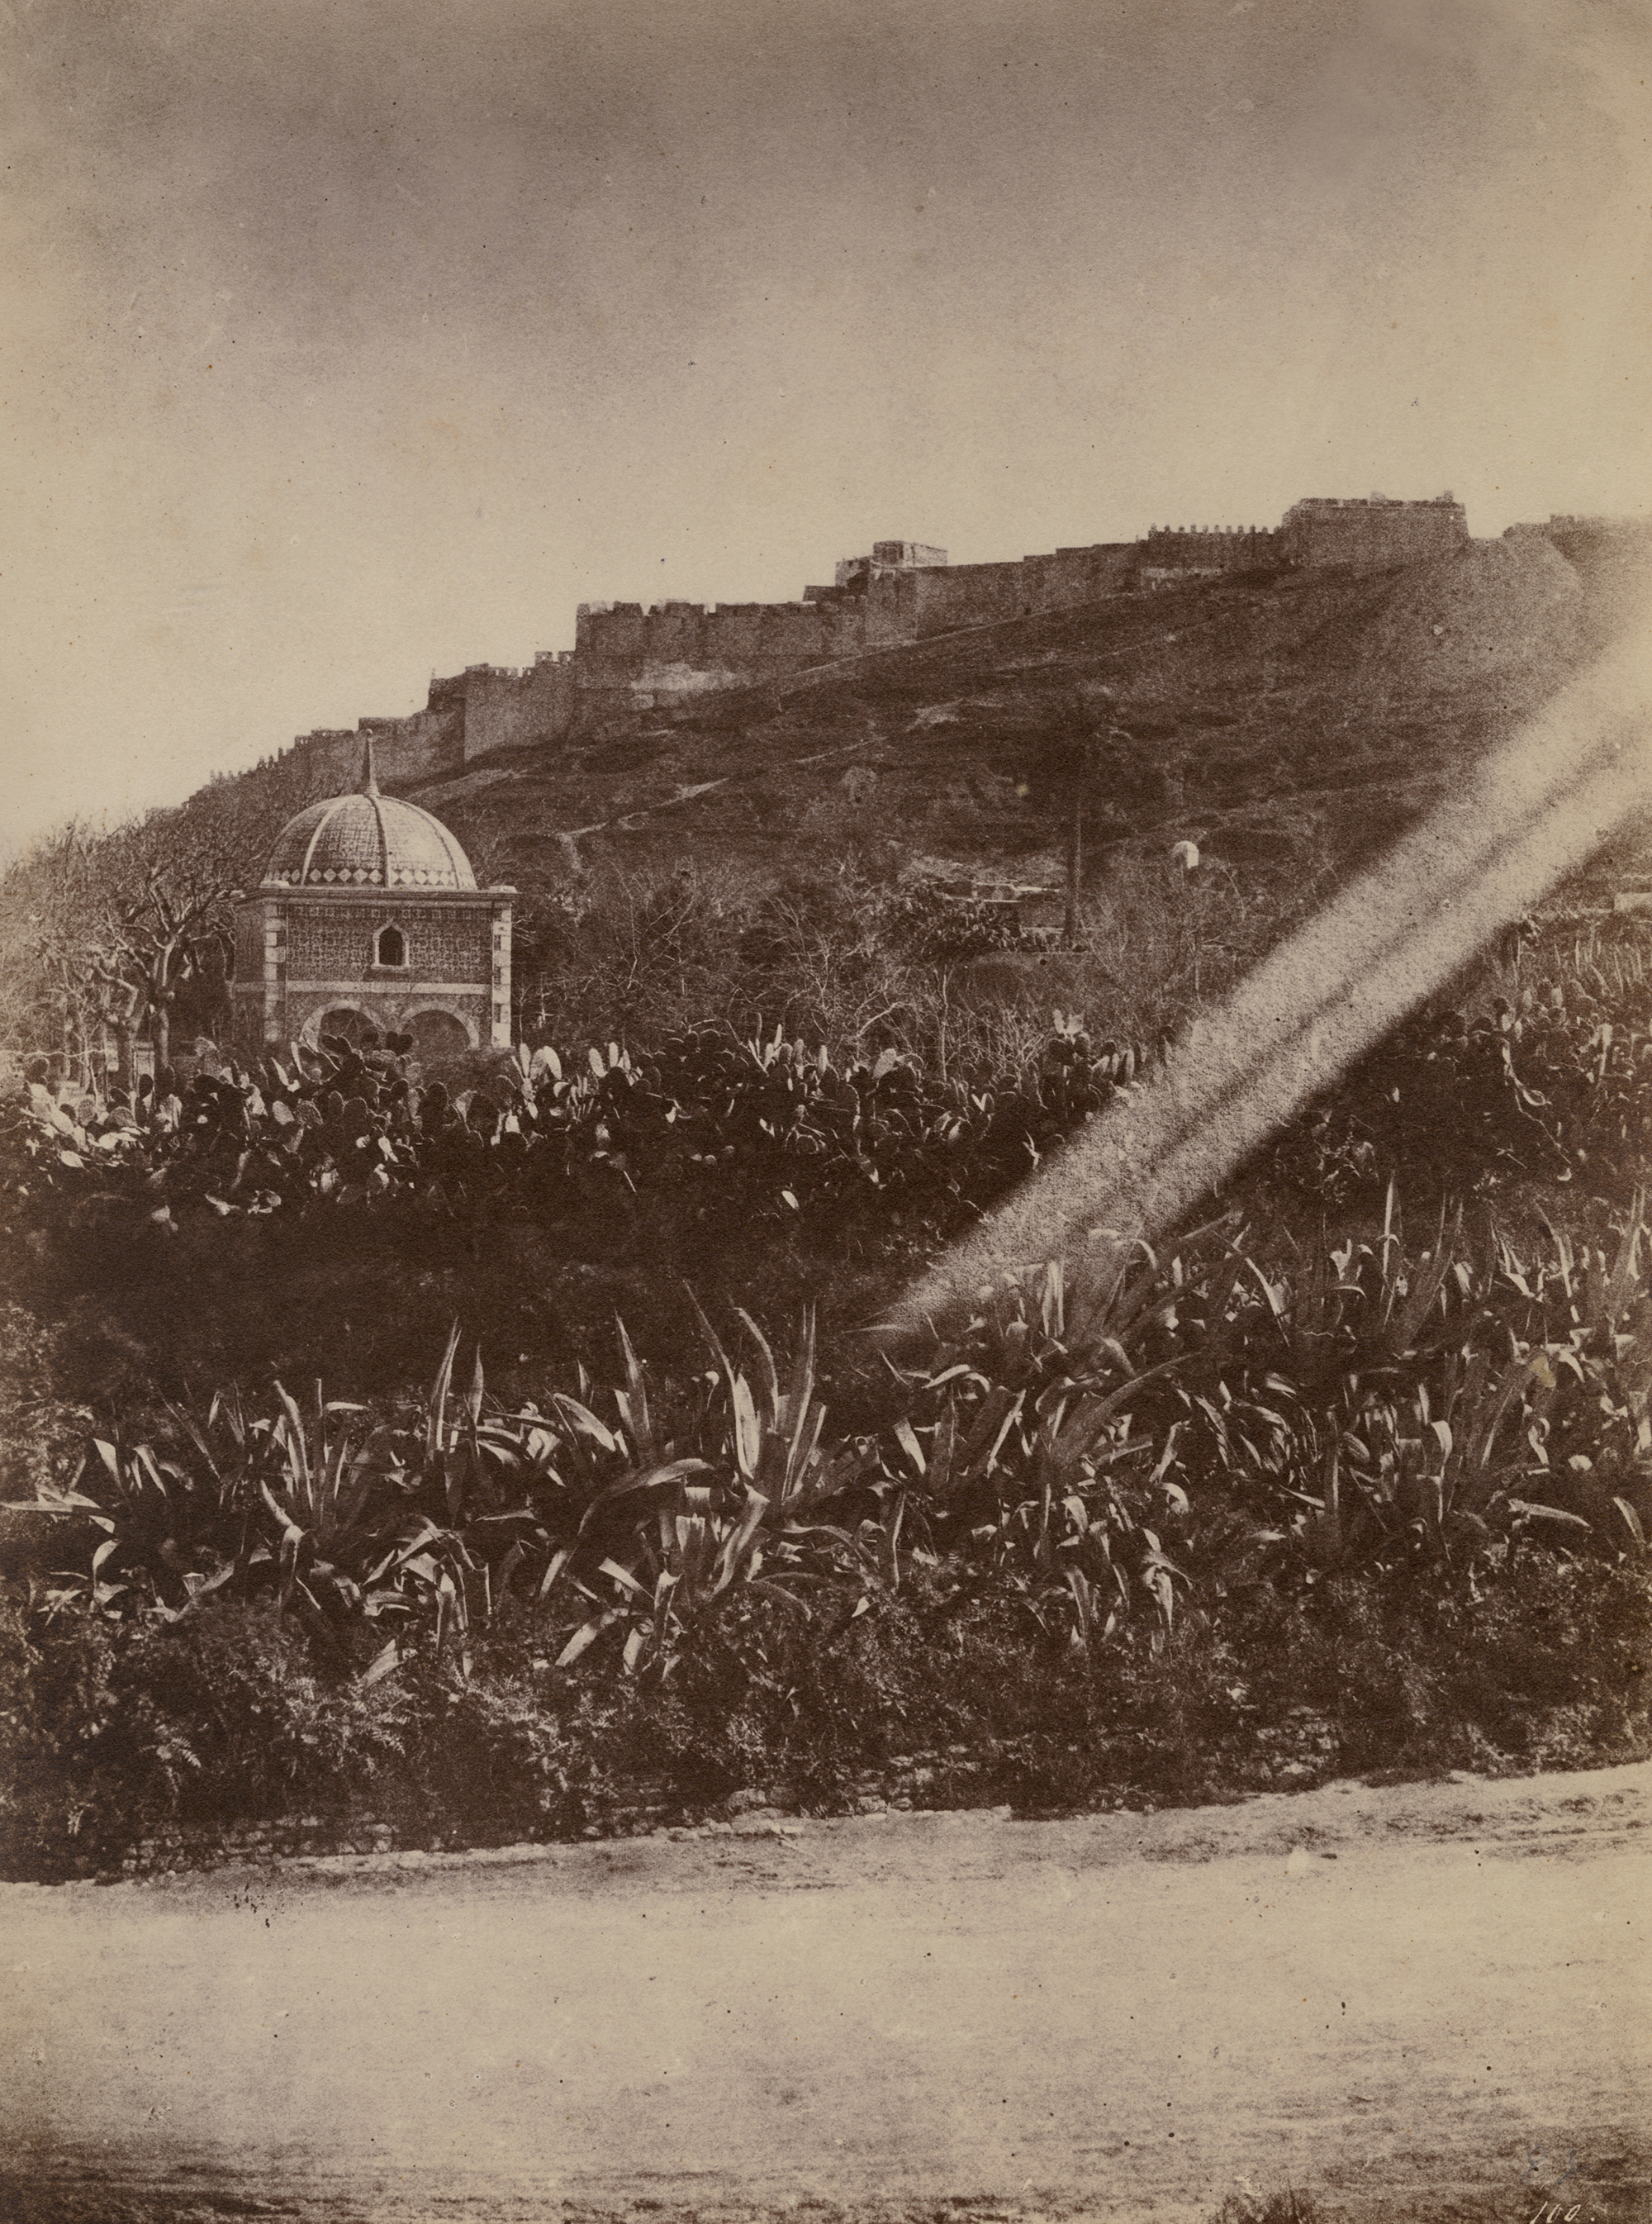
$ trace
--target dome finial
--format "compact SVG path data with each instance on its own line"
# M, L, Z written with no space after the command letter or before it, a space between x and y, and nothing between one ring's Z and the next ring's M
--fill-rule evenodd
M377 796L380 793L375 773L373 736L369 735L365 741L361 793L369 796Z

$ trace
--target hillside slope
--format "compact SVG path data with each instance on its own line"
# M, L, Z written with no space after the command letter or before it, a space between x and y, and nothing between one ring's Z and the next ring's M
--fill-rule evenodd
M1441 794L1646 604L1637 535L1596 536L1571 559L1542 534L1529 532L1381 573L1308 569L1233 575L958 632L679 706L589 715L569 742L508 751L403 790L452 826L483 881L519 889L514 989L520 1034L634 1039L716 1016L865 1041L882 1018L888 1039L948 1061L947 1031L961 995L981 1024L952 1046L974 1059L1017 1053L987 1041L997 1010L1082 1010L1093 1025L1146 1040L1209 998ZM274 833L337 774L299 753L208 787L141 831L144 853L204 856L229 885L255 885ZM1016 928L1058 923L1075 821L1082 835L1083 964L1012 947ZM927 882L948 893L1018 894L959 937L953 910L908 896ZM1646 832L1632 829L1592 874L1597 896L1652 863ZM18 875L1 963L29 972L30 889ZM222 984L205 976L178 1018L186 1035L220 1028ZM1207 862L1186 890L1166 869L1172 845L1188 838ZM830 982L805 984L807 945L829 957ZM837 995L845 957L858 970L854 995Z
M410 791L461 833L484 875L529 890L558 888L607 860L642 875L690 856L762 885L852 852L873 870L926 860L976 881L1037 884L1059 879L1075 784L1082 784L1088 854L1097 870L1120 848L1191 837L1205 852L1295 888L1306 872L1344 869L1393 832L1585 660L1606 629L1605 603L1545 540L1475 543L1457 557L1378 575L1303 573L1192 585L956 634L668 717L653 711L606 725L555 753L518 753Z

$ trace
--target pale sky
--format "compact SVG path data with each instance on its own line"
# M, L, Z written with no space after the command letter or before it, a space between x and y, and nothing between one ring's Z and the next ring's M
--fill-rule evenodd
M113 822L286 745L297 732L422 704L430 674L570 645L580 599L784 599L881 536L936 540L967 562L1139 534L1151 523L1271 524L1302 494L1458 495L1479 535L1557 510L1645 514L1652 466L1652 10L1624 0L0 0L4 174L0 605L4 834L26 838L73 812Z

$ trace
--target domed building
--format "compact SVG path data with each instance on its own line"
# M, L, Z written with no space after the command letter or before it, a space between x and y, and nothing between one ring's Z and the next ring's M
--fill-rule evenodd
M512 888L479 889L469 860L454 836L427 811L379 791L369 740L361 790L312 805L285 825L271 850L260 888L236 905L233 1004L236 1046L249 1058L295 1040L313 1048L324 1032L357 1039L366 1028L409 1033L420 1063L433 1065L470 1049L510 1046Z

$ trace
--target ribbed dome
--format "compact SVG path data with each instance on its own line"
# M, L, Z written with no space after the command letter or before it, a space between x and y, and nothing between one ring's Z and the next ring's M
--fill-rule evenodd
M432 816L413 804L379 793L369 743L363 790L312 805L288 822L274 845L264 873L263 886L474 890L478 884L458 841Z

